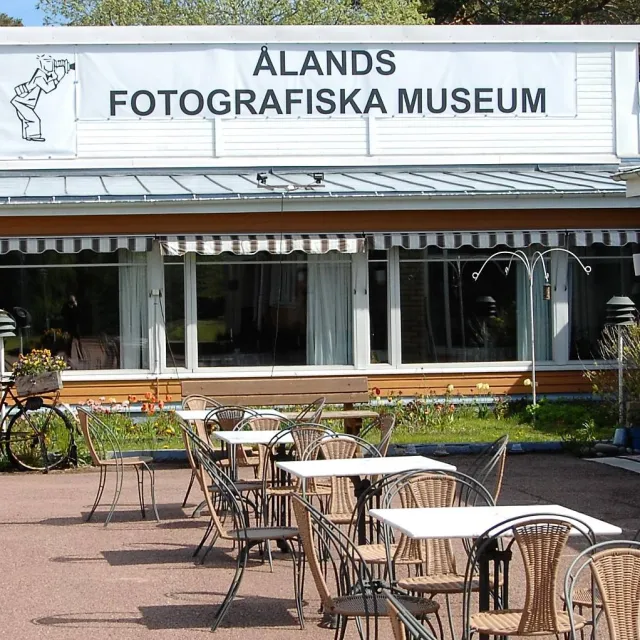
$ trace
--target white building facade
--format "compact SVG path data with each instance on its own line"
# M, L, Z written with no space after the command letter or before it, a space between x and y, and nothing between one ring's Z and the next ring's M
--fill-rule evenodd
M24 308L31 318L22 332L23 347L47 346L67 356L71 369L65 374L69 397L79 400L99 387L120 395L161 383L168 389L187 379L367 374L372 388L414 394L489 382L496 391L519 392L531 366L528 280L524 269L507 252L567 249L592 268L589 276L567 251L550 251L534 278L534 309L541 392L568 393L588 390L581 371L598 358L597 345L608 297L625 294L640 302L640 283L632 268L640 237L638 205L611 176L639 159L638 27L201 27L140 28L0 28L0 308ZM21 347L18 339L6 343L5 366L9 366ZM472 277L486 259L501 251L477 278Z

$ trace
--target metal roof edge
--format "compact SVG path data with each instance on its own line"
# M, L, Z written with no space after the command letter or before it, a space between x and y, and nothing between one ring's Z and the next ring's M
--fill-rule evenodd
M529 43L544 44L564 43L574 45L594 43L638 43L640 39L640 25L455 25L391 26L325 26L308 25L304 26L176 26L78 27L56 26L46 27L0 28L0 46L66 46L136 44L167 44L182 45L241 43L342 43L347 44L388 43L408 44L413 43L475 43L484 45Z

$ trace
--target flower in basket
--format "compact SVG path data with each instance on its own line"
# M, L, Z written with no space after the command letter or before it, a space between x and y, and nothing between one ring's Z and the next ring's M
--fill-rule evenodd
M29 376L34 376L45 373L62 371L68 368L65 358L61 356L53 356L50 350L46 349L34 349L26 355L21 354L16 362L13 365L12 370L14 378Z

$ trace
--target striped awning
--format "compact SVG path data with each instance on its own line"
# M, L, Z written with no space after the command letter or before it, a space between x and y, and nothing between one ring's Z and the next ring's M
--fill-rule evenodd
M267 252L271 254L289 254L295 251L299 251L311 254L324 254L331 251L351 254L363 252L365 248L365 242L364 237L351 234L320 234L312 235L298 234L292 235L282 234L272 235L230 235L164 236L158 237L163 255L181 255L191 252L206 255L218 255L224 253L232 253L238 255L253 255L259 252Z
M395 233L373 234L368 237L369 246L374 249L384 250L393 247L400 247L406 249L424 249L428 247L438 247L444 249L456 249L466 246L483 249L491 249L499 245L515 248L522 248L537 244L548 247L564 246L566 235L565 231L505 231L455 232L412 233Z
M152 250L153 237L139 236L100 236L94 237L80 236L78 237L54 237L0 238L0 254L6 254L13 251L29 254L40 254L46 251L53 251L66 254L74 254L85 250L89 250L99 253L111 253L123 248L133 252L144 252Z
M569 244L573 246L588 246L598 243L613 247L620 247L630 243L640 243L640 230L607 230L601 229L599 230L577 230L569 232Z

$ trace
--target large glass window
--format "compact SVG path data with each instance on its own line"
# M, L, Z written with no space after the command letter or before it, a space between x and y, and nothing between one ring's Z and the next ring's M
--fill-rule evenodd
M504 271L510 260L494 259L488 263L477 281L472 278L473 272L478 271L486 258L498 251L498 246L491 252L466 248L456 251L449 251L436 248L400 251L400 279L402 346L402 362L409 363L460 362L525 360L530 358L529 283L524 267L514 259L507 275ZM537 350L537 360L549 359L551 351L551 303L543 299L544 272L540 268L534 280L534 304Z
M62 254L47 252L41 255L29 255L13 252L0 257L0 307L15 315L20 328L16 337L5 340L6 363L9 367L22 351L43 347L65 356L71 369L148 369L148 325L146 261L146 254L121 250L111 254L98 254L91 251L83 251L78 254Z
M574 360L593 360L601 357L598 350L598 342L606 320L606 303L612 296L629 296L640 308L640 280L634 276L631 245L624 247L606 247L601 244L585 248L577 248L575 252L585 264L591 266L591 272L588 276L580 266L570 258L569 267L570 333L570 358Z
M197 256L196 271L198 346L198 364L204 367L298 365L344 365L353 363L351 258L342 254L310 255L297 252L286 256L276 256L266 253L246 257L227 254L219 256Z

